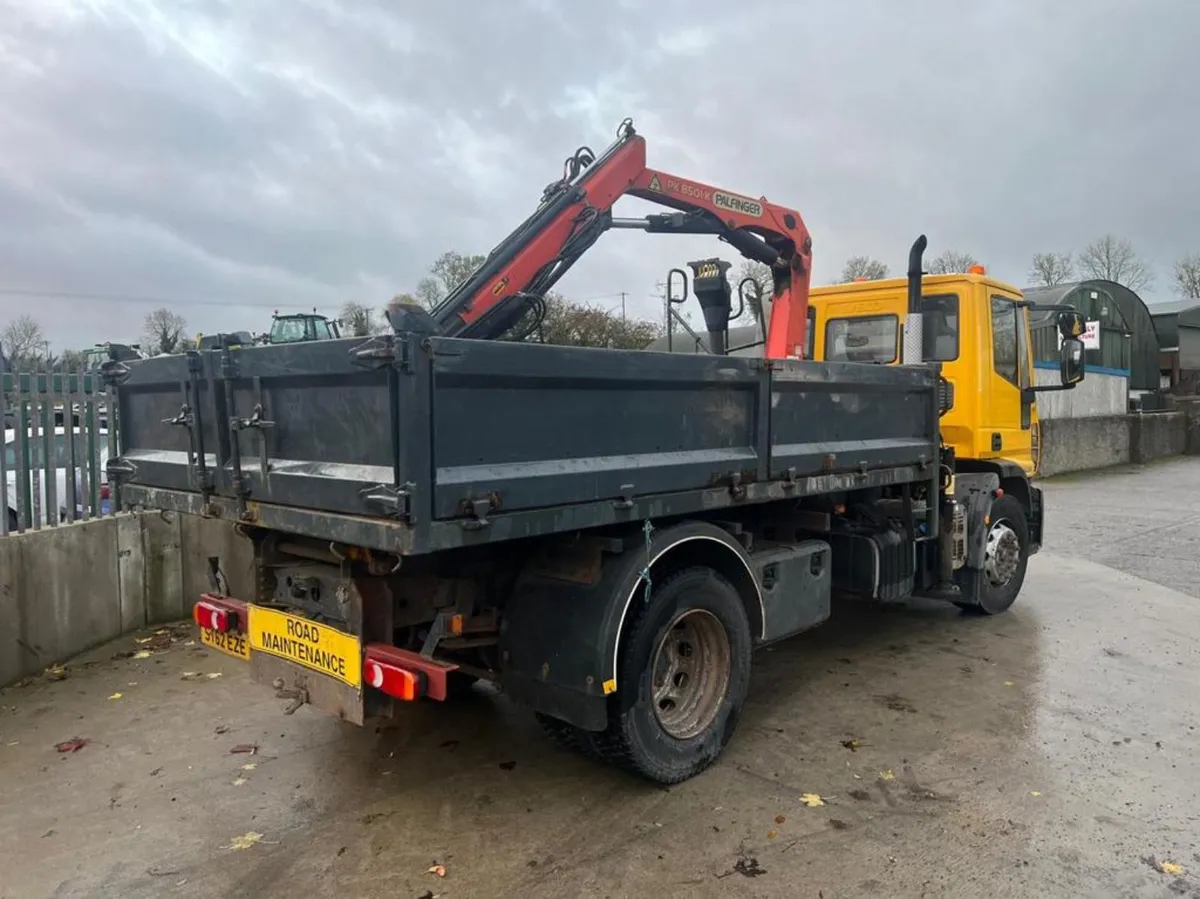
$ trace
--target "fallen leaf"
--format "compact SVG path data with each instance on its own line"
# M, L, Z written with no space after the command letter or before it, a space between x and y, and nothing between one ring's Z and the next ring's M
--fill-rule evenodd
M1015 685L1013 681L1005 681L1003 686L1010 687Z
M1184 872L1184 868L1179 864L1171 862L1161 862L1159 866L1162 873L1172 875L1182 875Z
M856 739L842 740L841 745L852 752L856 752L863 745L862 741Z
M69 678L69 673L65 667L56 665L50 665L44 672L44 676L50 680L59 681Z
M164 770L161 766L156 768L150 772L150 776L157 776Z
M234 786L242 786L248 782L247 778L239 776L232 782Z
M113 700L120 700L124 695L120 692L115 692L109 696L108 699Z
M248 849L263 841L263 834L252 831L243 835L233 838L230 843L225 848L231 850L243 850Z
M230 749L230 754L256 754L258 750L257 744L246 743L242 743L236 745Z
M184 642L183 645L187 647L195 646L197 641L190 639Z
M771 840L775 839L777 836L777 831L773 830L769 830L767 833L767 838Z
M746 877L756 877L767 873L766 869L760 867L757 858L746 858L742 857L737 859L733 868L721 874L717 875L718 880L736 873Z
M209 673L206 673L205 676L208 679L213 679L220 678L223 674L220 672L213 672Z
M241 770L248 771L254 770L258 767L256 763L246 763L241 766Z
M893 780L895 776L891 769L880 772L879 778L883 780Z
M168 629L164 628L159 628L161 629L156 629L153 633L154 636L168 635L170 633Z
M786 816L782 815L777 815L774 820L777 825L783 825L786 821Z
M55 744L55 749L60 753L73 753L78 751L90 743L90 738L80 737L75 737Z
M1034 797L1037 797L1042 795L1040 791L1039 791L1033 790L1035 791L1031 791L1030 795Z
M434 863L427 871L427 873L431 873L443 878L446 876L446 868L444 865Z
M152 654L149 650L140 650L132 655L132 659L139 660L150 658Z
M197 679L201 676L201 672L189 671L184 671L181 676L181 680L193 680Z
M150 643L153 638L151 637L144 638L135 638L135 642L140 645L144 645Z
M135 654L131 649L126 651L119 651L113 654L112 660L123 660L133 658Z
M799 797L799 801L809 808L823 806L825 803L818 793L804 793Z
M219 725L214 728L214 733L219 734L223 734L229 731L229 725Z

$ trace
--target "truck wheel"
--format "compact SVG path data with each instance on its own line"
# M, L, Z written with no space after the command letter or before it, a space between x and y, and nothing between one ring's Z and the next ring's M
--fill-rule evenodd
M690 778L710 766L729 742L741 713L749 683L751 648L749 623L739 594L727 580L707 567L693 567L677 573L652 592L649 604L635 596L633 618L621 638L622 653L618 661L618 691L612 702L607 730L589 737L594 754L656 782L670 785Z
M983 570L974 573L978 580L978 605L964 606L969 611L990 615L999 614L1010 608L1022 588L1028 563L1029 533L1024 509L1018 500L1006 494L993 504L990 513L990 523L985 545L985 562Z

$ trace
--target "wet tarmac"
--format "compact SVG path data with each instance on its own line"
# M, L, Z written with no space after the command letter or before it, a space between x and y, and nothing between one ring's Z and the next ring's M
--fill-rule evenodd
M126 638L70 663L67 677L0 691L0 897L460 897L1121 897L1200 896L1200 652L1200 460L1188 458L1141 469L1048 482L1049 538L1013 611L994 619L971 618L935 604L841 609L830 624L759 655L748 708L731 746L715 768L677 788L658 788L552 747L528 715L485 691L453 706L418 706L386 731L353 728L302 709L290 717L268 691L247 685L239 663L188 643L186 629L153 645ZM57 752L54 745L78 737L89 741L76 751Z

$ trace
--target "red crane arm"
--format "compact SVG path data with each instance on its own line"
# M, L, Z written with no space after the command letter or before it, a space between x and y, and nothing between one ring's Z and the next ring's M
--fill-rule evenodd
M491 253L481 267L445 299L432 314L450 336L498 337L519 320L531 301L542 294L610 227L636 227L655 233L712 233L736 247L746 257L770 264L774 277L772 314L764 350L768 358L803 358L811 264L811 238L798 212L646 167L646 143L627 120L619 131L617 141L595 160L584 147L568 160L563 179L548 186L538 209ZM626 193L677 211L634 220L613 221L611 208Z

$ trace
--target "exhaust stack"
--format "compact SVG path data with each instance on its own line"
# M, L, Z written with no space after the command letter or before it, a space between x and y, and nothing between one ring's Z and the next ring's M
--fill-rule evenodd
M923 255L927 246L927 238L922 233L913 244L910 250L907 276L908 280L907 289L908 306L904 329L902 363L907 364L918 364L924 361L922 299Z

